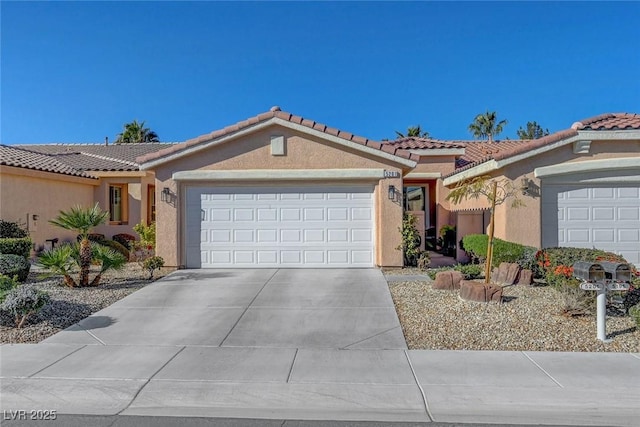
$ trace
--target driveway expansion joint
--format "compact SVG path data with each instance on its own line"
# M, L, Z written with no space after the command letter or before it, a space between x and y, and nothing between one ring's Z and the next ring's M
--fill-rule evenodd
M526 353L528 352L523 351L524 356L528 358L532 363L546 375L555 383L561 388L566 388L549 373L543 368L534 360Z
M31 375L30 375L25 378L33 378L39 373L47 369L57 363L72 355L73 354L86 347L86 345L81 345L80 347L66 355L56 360L48 365L37 371Z
M403 350L404 353L416 384L419 389L425 409L427 415L429 419L429 422L435 422L434 418L431 412L425 392L417 377L417 376L407 350Z

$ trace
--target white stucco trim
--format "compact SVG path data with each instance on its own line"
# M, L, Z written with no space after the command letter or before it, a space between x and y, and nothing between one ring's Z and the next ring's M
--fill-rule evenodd
M173 172L172 179L176 181L235 181L268 180L280 181L293 180L301 181L308 180L379 180L384 178L384 169L317 169L287 170L281 169L261 170L200 170Z
M187 147L177 152L140 164L140 170L147 170L179 158L203 151L217 145L223 144L231 140L236 139L269 127L275 124L303 133L307 134L362 152L381 158L387 159L399 164L412 168L416 166L417 162L412 160L403 158L387 152L369 147L350 141L298 124L293 123L276 117L270 119L229 134Z
M481 176L504 167L511 164L558 148L576 141L584 139L579 135L575 135L568 138L537 148L515 155L499 161L491 160L483 163L444 179L442 183L446 186L455 184L466 179Z
M465 148L433 148L431 149L408 149L409 152L415 154L422 156L434 157L435 156L440 156L465 155Z
M591 172L611 170L636 169L640 169L640 157L633 157L629 158L616 158L597 160L589 160L569 163L565 163L537 168L534 169L534 176L537 178L542 178L554 176L587 172Z
M579 139L584 140L640 140L640 130L636 129L630 130L582 130L578 131L579 135Z
M404 179L437 179L441 177L443 175L439 172L421 173L415 172L411 172L404 176Z

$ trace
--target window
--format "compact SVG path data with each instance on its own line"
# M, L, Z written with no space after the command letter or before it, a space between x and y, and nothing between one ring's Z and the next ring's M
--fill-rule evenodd
M127 201L127 184L113 184L109 186L109 206L110 222L122 224L126 224L128 220Z
M424 187L408 186L404 188L404 205L405 211L425 211L425 194Z
M149 185L147 189L147 223L148 225L156 221L156 211L155 190L155 186Z

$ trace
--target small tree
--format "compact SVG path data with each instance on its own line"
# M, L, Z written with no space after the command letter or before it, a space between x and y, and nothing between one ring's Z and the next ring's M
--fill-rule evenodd
M89 235L92 229L105 222L109 212L102 211L97 202L92 208L84 208L80 206L73 207L68 211L60 211L58 217L49 221L52 224L65 229L76 231L80 236L80 246L79 263L80 269L79 286L83 287L89 285L89 274L92 258L92 254L91 243L89 239Z
M543 129L537 122L533 121L534 122L527 122L526 129L521 127L517 130L517 134L520 139L536 139L541 138L549 134L549 129Z
M490 282L491 267L493 255L493 244L495 221L495 207L502 204L511 198L511 208L517 208L525 205L518 197L518 192L521 190L513 185L512 181L506 178L498 179L492 178L488 176L480 176L459 182L446 198L448 200L455 204L467 199L478 199L482 197L490 203L490 221L488 239L487 256L485 270L485 284Z
M403 219L402 226L399 230L402 236L402 244L395 249L403 250L404 264L408 266L415 266L419 257L420 253L421 238L415 224L418 219L413 215L405 212L403 215Z

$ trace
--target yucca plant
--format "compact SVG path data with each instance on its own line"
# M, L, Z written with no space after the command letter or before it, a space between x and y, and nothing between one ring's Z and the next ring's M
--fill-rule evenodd
M81 206L76 206L67 211L60 211L58 217L49 221L52 224L65 229L77 232L80 236L80 253L79 260L80 274L78 286L82 287L89 286L89 275L92 259L92 254L91 243L88 236L93 229L105 222L108 216L108 212L102 211L97 202L92 208L85 208Z

